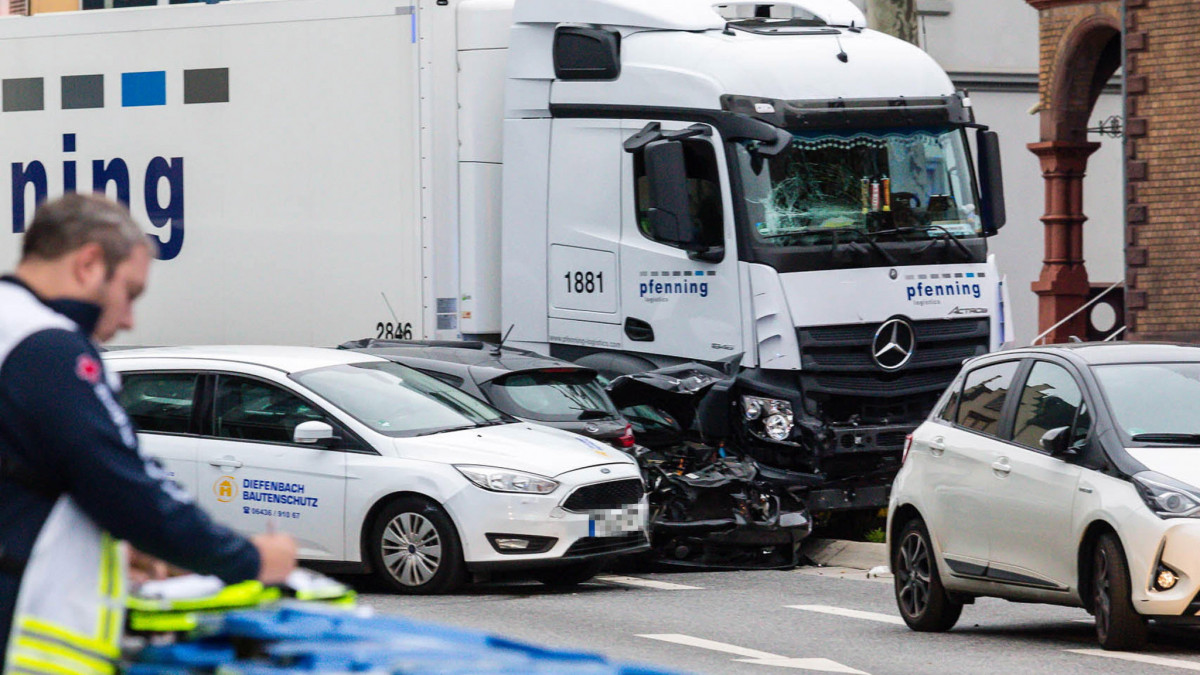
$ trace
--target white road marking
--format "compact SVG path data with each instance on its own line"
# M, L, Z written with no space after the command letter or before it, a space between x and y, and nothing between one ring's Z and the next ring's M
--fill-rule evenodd
M662 590L704 590L700 587L686 585L647 579L636 577L613 575L595 576L594 581L605 582L630 586L650 588Z
M1193 671L1200 671L1200 662L1181 660L1143 654L1124 652L1112 652L1099 649L1080 649L1076 650L1063 650L1071 653L1136 662Z
M663 641L696 648L732 654L742 657L734 660L741 662L760 665L827 672L844 673L854 675L868 675L864 672L825 658L791 658L729 644L681 634L644 634L637 637Z
M897 616L871 612L819 605L797 605L793 606L788 606L789 608L861 619L899 625L905 625L903 619Z
M872 582L890 584L894 583L889 573L888 577L872 576L870 572L859 569L843 567L819 567L814 566L797 568L795 573L804 575Z

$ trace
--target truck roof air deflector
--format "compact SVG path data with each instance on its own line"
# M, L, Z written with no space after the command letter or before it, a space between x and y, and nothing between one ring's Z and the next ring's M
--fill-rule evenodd
M866 26L865 15L849 0L776 0L764 2L763 0L731 0L733 1L716 3L715 8L730 8L749 5L758 6L765 5L790 8L794 10L800 10L819 19L829 26L862 28Z

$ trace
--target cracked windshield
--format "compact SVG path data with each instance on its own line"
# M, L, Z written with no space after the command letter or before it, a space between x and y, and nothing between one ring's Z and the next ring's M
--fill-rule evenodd
M830 233L853 231L865 234L890 231L923 232L929 236L980 237L981 223L977 212L963 135L959 129L907 129L874 131L797 133L791 147L776 157L758 157L744 144L738 145L749 217L761 245L780 247L803 246L828 242Z

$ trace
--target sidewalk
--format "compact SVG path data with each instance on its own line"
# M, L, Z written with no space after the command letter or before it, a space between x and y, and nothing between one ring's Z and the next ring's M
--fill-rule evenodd
M892 577L888 564L886 544L843 540L809 538L802 543L802 555L815 565L800 568L807 573L828 576L861 577L864 571L867 578L886 580Z

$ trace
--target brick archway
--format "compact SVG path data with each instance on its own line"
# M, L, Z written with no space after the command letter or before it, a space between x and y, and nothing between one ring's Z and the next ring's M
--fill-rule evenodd
M1087 219L1083 209L1083 191L1088 159L1100 146L1087 140L1087 124L1102 89L1121 64L1120 1L1086 2L1079 0L1026 0L1040 12L1041 65L1040 69L1041 113L1041 141L1028 147L1039 158L1045 182L1044 249L1043 270L1031 288L1039 297L1039 332L1045 331L1081 307L1088 299L1090 288L1083 252L1083 226ZM1086 315L1082 313L1050 332L1047 342L1065 342L1069 337L1086 335Z

